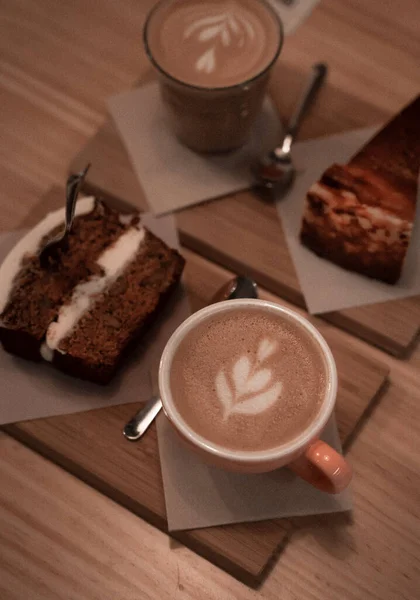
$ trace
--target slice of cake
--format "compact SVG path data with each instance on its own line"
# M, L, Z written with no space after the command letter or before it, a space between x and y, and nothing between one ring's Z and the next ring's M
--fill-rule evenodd
M139 214L122 215L91 196L78 200L74 225L65 250L60 251L54 263L47 268L41 267L38 254L45 242L63 227L64 211L60 210L49 215L24 237L9 254L0 268L0 340L6 351L34 361L46 360L69 374L100 383L107 383L113 376L131 342L137 340L143 330L158 314L162 305L181 277L184 261L182 257L141 225Z
M309 189L305 204L300 240L315 253L345 268L391 284L396 283L401 274L414 223L420 163L420 96L392 120L346 165L334 165L327 169L318 181Z

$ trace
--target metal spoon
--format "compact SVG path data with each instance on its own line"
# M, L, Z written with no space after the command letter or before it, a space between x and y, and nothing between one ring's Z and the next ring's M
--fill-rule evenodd
M39 259L42 267L47 268L57 255L58 250L65 248L67 237L72 228L74 217L77 198L85 177L91 165L89 164L80 173L69 175L66 185L65 227L63 231L47 242L39 254Z
M130 420L125 426L123 430L123 435L130 441L137 441L142 437L161 410L162 404L157 386L157 366L154 371L150 373L152 384L152 396L146 403ZM212 299L211 304L225 300L241 298L258 298L258 289L256 284L252 279L245 277L236 277L220 288Z
M152 396L138 412L128 421L123 430L123 434L128 441L136 441L140 439L148 429L162 408L162 405L157 384L157 378L158 366L156 365L153 371L150 372L150 376L152 387Z
M327 74L327 65L323 63L313 65L310 78L297 107L287 127L282 143L262 159L256 169L257 185L257 191L273 194L283 194L288 190L294 179L295 173L291 155L291 147L295 139L303 119L309 107L314 100Z
M211 300L210 304L214 304L214 303L227 300L244 298L257 299L258 297L258 287L256 283L253 279L247 277L237 276L228 282L218 290Z

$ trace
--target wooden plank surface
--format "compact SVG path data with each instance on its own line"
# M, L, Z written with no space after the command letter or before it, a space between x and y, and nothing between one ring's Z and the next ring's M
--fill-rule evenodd
M121 434L122 428L135 410L132 404L82 413L32 421L5 426L5 431L52 460L159 528L166 531L166 516L155 426L139 444L128 444ZM291 528L290 520L272 520L263 522L233 525L179 533L173 536L251 586L260 583L274 555L285 541ZM338 341L333 331L327 331L326 336L336 360L339 378L339 390L337 402L337 419L340 435L344 443L348 440L372 401L383 388L389 368L367 355L361 356ZM214 294L226 281L226 277L212 263L187 250L186 280L193 311L209 303ZM26 227L32 225L47 212L61 206L64 193L62 188L54 187L38 204L25 222ZM264 292L261 296L279 302L278 298ZM322 322L317 319L311 320L323 331Z
M259 283L277 295L300 306L305 304L285 238L275 207L264 202L251 192L241 192L221 199L210 201L177 213L177 223L182 243L189 248L237 273L252 276ZM420 329L420 296L407 299L370 305L324 314L323 318L399 357L409 350ZM147 209L147 202L141 186L133 172L129 158L112 121L108 119L104 125L75 158L70 167L73 172L80 170L88 162L94 163L86 180L85 189L133 203L141 209ZM338 131L336 122L325 125L325 133ZM311 118L315 122L319 117L320 103L314 109ZM351 125L351 118L349 114L342 122L343 129ZM175 190L174 193L182 194L182 190ZM324 99L328 92L328 88L324 93Z
M417 600L420 586L420 532L418 514L420 495L419 443L420 423L418 418L420 350L418 343L406 360L398 360L339 329L334 335L355 352L366 353L391 367L391 385L348 451L356 473L353 486L355 509L352 523L317 519L295 535L259 591L255 592L185 547L169 540L162 532L8 436L0 433L0 597L4 600L98 600L110 599L141 600L298 600ZM154 0L104 0L100 2L41 0L4 0L0 5L2 32L0 39L0 179L0 230L17 228L51 184L64 184L69 162L104 121L106 97L129 88L147 71L147 61L139 46L143 21ZM350 129L386 119L418 92L420 53L418 30L420 7L418 0L402 0L398 4L376 0L322 0L309 20L285 43L274 84L286 93L276 95L281 115L289 116L302 79L314 60L327 60L331 68L328 92L329 102L320 109L319 119L306 121L301 138L320 136L332 122L340 132L344 120ZM324 328L336 329L325 321Z

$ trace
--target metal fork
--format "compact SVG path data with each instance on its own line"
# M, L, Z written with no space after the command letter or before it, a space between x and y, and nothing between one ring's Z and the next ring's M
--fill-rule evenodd
M66 188L65 224L64 230L49 240L41 250L39 254L39 259L42 267L47 268L50 263L50 259L57 255L58 250L65 248L65 243L73 225L76 203L79 192L90 166L90 162L81 172L69 176L67 181Z

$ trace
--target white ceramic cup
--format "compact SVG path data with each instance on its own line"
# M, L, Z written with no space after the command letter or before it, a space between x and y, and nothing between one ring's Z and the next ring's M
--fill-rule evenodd
M311 484L326 492L335 493L342 491L351 480L351 468L342 456L319 438L331 416L335 405L337 389L337 373L333 356L325 340L315 327L306 319L292 310L264 300L241 299L221 302L209 306L195 313L179 326L168 341L161 358L159 370L159 387L164 411L170 422L183 441L193 450L199 453L205 461L224 469L250 473L264 472L287 466ZM194 431L181 416L173 400L170 382L171 367L174 355L179 345L188 333L204 321L218 315L244 309L266 311L292 322L305 330L317 344L324 360L327 384L324 398L319 411L309 426L295 438L273 449L253 451L240 451L228 449L213 443Z

